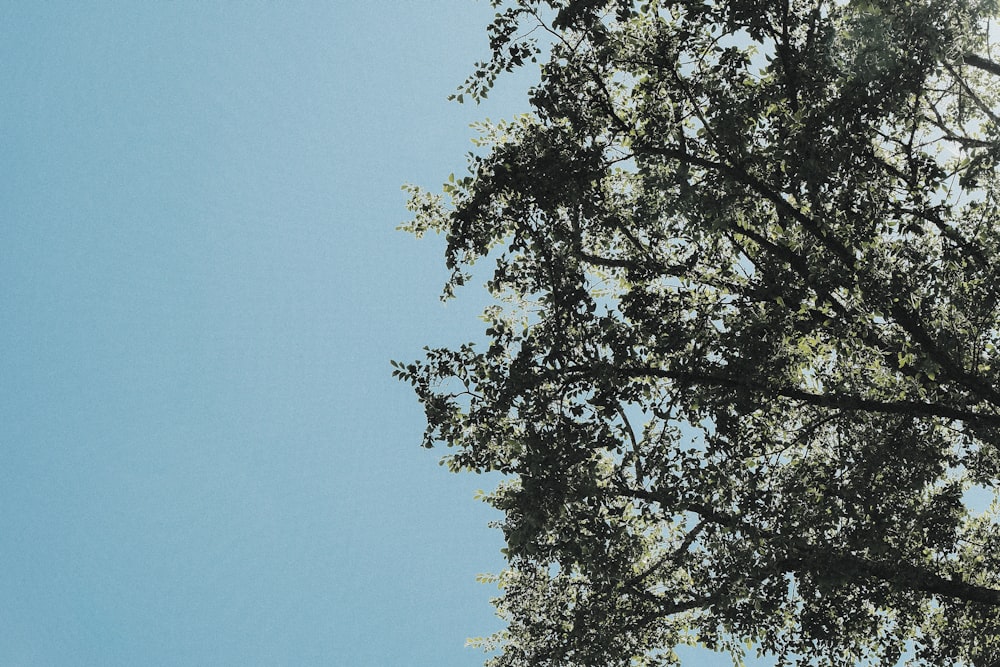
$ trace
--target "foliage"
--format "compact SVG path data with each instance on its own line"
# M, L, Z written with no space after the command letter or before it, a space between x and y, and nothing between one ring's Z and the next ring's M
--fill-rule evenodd
M501 471L508 480L488 498L502 512L510 569L500 577L499 609L510 627L492 639L502 650L489 661L494 667L672 665L678 644L697 643L741 657L749 646L788 664L896 665L901 655L917 665L1000 665L1000 530L996 503L987 511L969 506L970 488L995 490L1000 482L1000 243L999 120L1000 72L989 47L992 0L675 0L671 1L495 0L499 14L490 28L492 54L461 92L481 100L499 74L542 54L534 38L551 41L528 115L481 128L483 152L470 158L469 175L450 179L441 196L413 190L411 231L447 234L448 294L468 279L473 262L488 257L495 304L484 313L488 345L429 350L424 361L397 365L396 375L412 383L428 414L425 444L445 443L452 470Z

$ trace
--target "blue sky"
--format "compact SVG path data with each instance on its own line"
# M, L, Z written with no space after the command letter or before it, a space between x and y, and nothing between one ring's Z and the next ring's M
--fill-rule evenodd
M439 239L414 240L393 228L406 218L402 182L434 187L463 165L474 120L522 112L527 78L502 81L491 103L477 108L444 101L486 52L485 26L493 14L487 2L237 2L178 0L170 2L9 2L0 13L0 362L0 665L404 665L444 667L481 664L482 656L462 646L465 638L498 629L488 599L497 592L474 582L476 573L500 569L501 535L485 526L495 516L472 495L496 480L448 474L436 464L440 454L418 447L423 415L408 388L390 378L389 359L415 359L423 345L456 344L478 334L482 297L472 290L445 306L436 299L445 278Z

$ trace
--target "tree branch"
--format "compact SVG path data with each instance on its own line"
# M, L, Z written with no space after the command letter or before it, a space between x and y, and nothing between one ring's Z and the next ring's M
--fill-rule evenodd
M870 399L848 394L826 393L821 394L810 392L794 387L778 387L755 381L744 376L740 377L702 372L675 370L652 367L610 368L614 374L630 378L654 377L675 380L689 384L747 390L771 398L786 398L818 407L829 408L845 411L857 411L921 417L936 417L983 425L1000 425L1000 415L973 411L940 404L920 401L889 401ZM561 373L578 373L589 375L595 371L592 367L572 366L561 369Z
M946 577L929 569L904 562L878 561L851 553L840 552L832 546L812 544L804 540L778 534L766 529L755 526L737 517L717 510L701 503L684 503L672 508L668 502L665 506L674 511L688 511L699 515L705 520L764 540L787 555L782 561L789 571L815 573L830 572L855 577L871 578L888 583L897 589L917 591L936 596L1000 608L1000 590L968 583L959 579ZM661 495L653 491L628 488L623 492L630 497L663 504Z
M1000 64L972 53L964 55L963 59L964 63L997 76L1000 76Z

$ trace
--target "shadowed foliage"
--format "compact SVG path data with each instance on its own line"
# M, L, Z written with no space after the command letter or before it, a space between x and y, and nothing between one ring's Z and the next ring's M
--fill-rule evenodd
M546 52L529 113L503 124L485 124L467 175L449 180L440 196L412 188L410 231L447 234L448 296L468 279L474 261L490 261L487 344L429 350L423 362L396 365L396 374L413 385L427 413L426 446L444 442L452 470L503 471L507 479L488 499L502 513L509 569L497 577L507 629L483 642L495 667L673 665L676 645L697 643L741 657L747 648L776 656L779 664L856 665L1000 665L1000 527L994 506L969 505L996 489L1000 472L1000 312L999 66L989 43L994 3L962 0L685 0L646 3L520 0L494 3L499 13L489 29L493 56L465 83L462 98L484 98L498 75Z

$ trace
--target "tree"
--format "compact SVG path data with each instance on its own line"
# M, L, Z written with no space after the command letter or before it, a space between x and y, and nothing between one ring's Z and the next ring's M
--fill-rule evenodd
M466 82L462 95L482 99L497 76L543 54L534 38L546 34L548 53L527 114L509 122L487 125L466 176L451 179L440 195L412 189L410 231L447 234L448 295L469 279L473 262L490 260L487 345L428 350L424 361L397 365L396 374L413 384L427 414L426 446L444 442L454 471L501 471L507 477L488 500L503 512L509 569L498 577L503 593L497 604L509 627L492 639L501 650L493 667L676 665L675 646L694 642L741 657L747 648L778 656L778 664L896 665L902 656L917 665L1000 665L1000 532L995 491L1000 481L1000 182L1000 67L991 53L989 24L998 9L991 0L554 0L494 0L499 12L489 29L493 56ZM995 492L990 510L969 505L972 488Z

